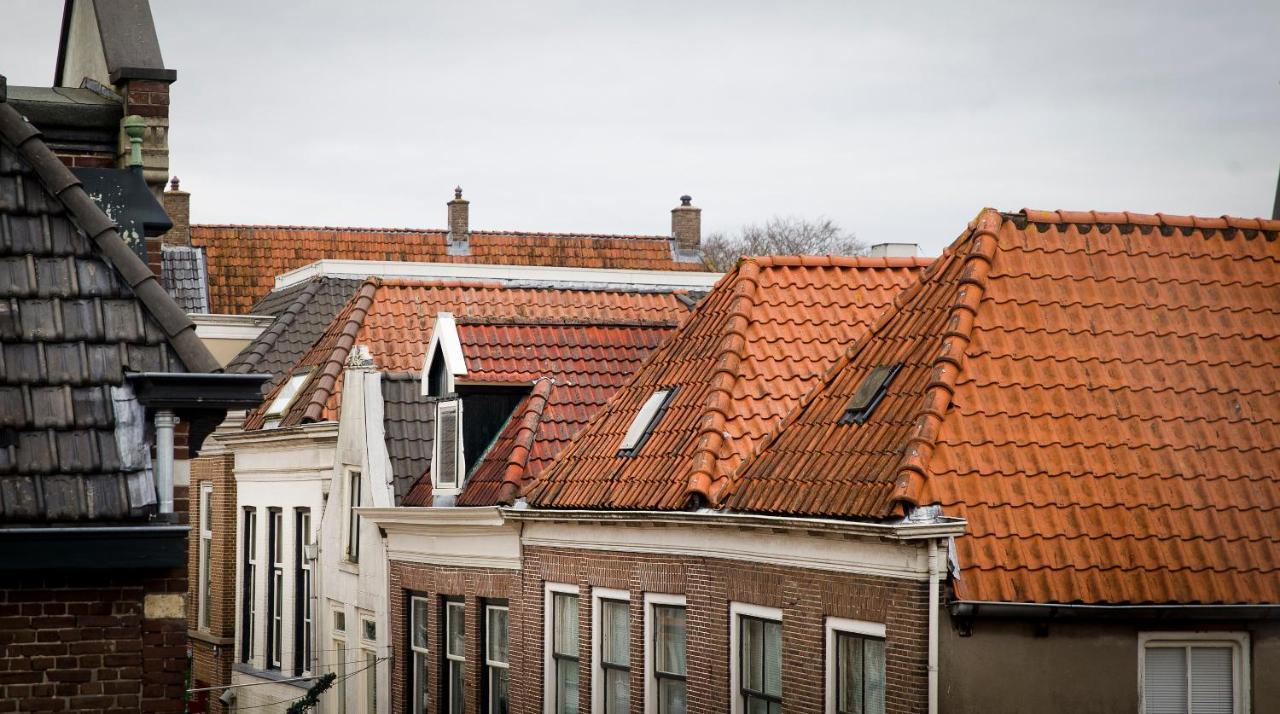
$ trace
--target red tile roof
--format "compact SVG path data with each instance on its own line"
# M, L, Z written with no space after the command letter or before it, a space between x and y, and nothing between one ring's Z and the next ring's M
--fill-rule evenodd
M525 493L531 504L544 507L683 509L694 495L713 505L727 492L734 468L822 376L835 360L916 276L929 260L895 258L765 257L746 259L722 279L671 339L658 349L561 456ZM657 389L677 389L649 438L634 456L618 456L620 441L642 405Z
M986 209L912 290L849 353L742 473L728 508L786 514L886 518L910 504L941 504L946 515L967 518L968 534L957 541L957 598L974 601L1131 604L1280 603L1280 259L1280 221L1153 215L1026 211L1008 216ZM851 397L874 365L903 364L877 408L863 425L839 423Z
M519 405L482 460L473 467L458 505L488 505L513 501L527 482L536 477L620 386L625 383L645 359L677 327L675 321L614 323L605 322L487 321L476 324L459 321L458 332L467 369L466 378L457 380L460 385L468 382L534 384L531 394ZM429 474L424 474L413 494L404 505L429 505Z
M461 322L500 318L587 323L672 324L688 315L688 310L673 293L506 287L494 283L445 281L420 282L373 279L365 281L316 343L290 371L311 368L315 370L280 421L281 427L338 418L343 367L354 344L367 347L378 370L401 372L421 371L437 313L450 311ZM270 392L262 407L245 421L247 430L262 427L262 415L281 387ZM483 365L492 371L511 368L494 360ZM540 375L530 371L521 378L530 381Z
M672 270L704 270L702 264L678 261L673 257L671 240L664 236L528 233L488 231L472 231L469 241L470 255L448 255L448 231L281 226L192 225L192 244L206 249L211 313L244 314L273 288L275 276L322 259L333 259L552 266L593 268Z

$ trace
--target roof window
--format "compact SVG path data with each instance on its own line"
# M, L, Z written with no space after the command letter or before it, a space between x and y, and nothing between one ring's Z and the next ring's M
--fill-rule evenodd
M625 433L619 448L620 455L633 456L648 438L654 425L660 420L675 389L669 388L655 391L646 401L640 409Z
M863 380L852 397L840 421L841 424L861 424L867 421L886 393L889 385L901 368L901 364L875 366Z
M311 373L311 369L296 371L273 400L265 413L266 418L278 417L283 415L292 402Z

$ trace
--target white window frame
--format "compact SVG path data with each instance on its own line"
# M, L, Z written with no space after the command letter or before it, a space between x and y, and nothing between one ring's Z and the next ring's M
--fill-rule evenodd
M295 613L300 609L302 617L300 621L295 619L295 643L301 641L300 653L295 652L295 660L301 657L302 669L296 675L313 674L314 646L314 574L311 560L307 556L308 546L312 544L312 525L310 508L300 507L294 509L295 533L295 557L299 560L295 565L300 577L301 591L295 592L294 597L302 602L295 604Z
M745 714L741 696L740 653L740 622L743 616L784 623L782 609L735 601L730 603L730 634L729 638L730 656L730 690L731 714Z
M363 475L361 469L349 468L344 470L343 494L344 504L342 533L343 537L343 562L354 565L359 563L360 533L361 518L355 509L361 506Z
M285 583L283 550L285 546L283 508L268 508L268 576L271 580L268 588L267 619L266 625L270 630L270 637L266 638L270 643L269 651L265 652L267 669L283 670L284 652L283 642L284 636L284 608L286 601L284 590Z
M212 501L213 483L201 481L199 497L199 512L198 595L198 620L197 629L208 632L210 625L211 567L212 533Z
M420 657L425 664L424 669L429 673L431 669L429 642L430 633L429 624L431 601L428 597L418 596L411 596L409 606L409 621L410 675L408 679L409 690L408 697L411 714L426 714L429 706L429 696L425 695L420 703L414 699L422 688L422 684L417 681L420 669L418 665ZM427 621L421 623L423 632L423 645L419 646L414 642L418 624L417 618L418 604L421 604L423 618ZM430 686L430 679L428 674L428 680L425 684Z
M549 582L544 582L544 599L543 622L544 627L543 650L543 714L555 714L555 665L553 653L554 643L554 594L559 593L580 597L579 587L575 585ZM579 667L579 681L581 687L581 661ZM578 649L581 651L581 642Z
M592 639L591 650L591 680L592 694L591 711L595 714L602 714L604 707L603 647L603 630L601 626L602 600L624 601L630 604L630 592L623 590L593 587L591 593L591 635ZM630 642L628 642L628 652L630 652Z
M286 412L314 370L314 367L294 372L285 383L270 404L264 414L268 419L275 418L276 422Z
M1145 665L1147 649L1152 646L1182 647L1229 646L1233 648L1233 714L1250 714L1251 683L1249 633L1239 631L1149 631L1138 633L1138 670L1139 712L1145 712Z
M361 685L361 700L359 709L362 714L378 714L378 691L377 682L378 678L377 667L379 660L375 648L364 646L359 649L361 653L360 673Z
M442 673L442 680L440 689L445 695L440 704L440 712L446 712L451 711L452 697L462 695L465 710L465 702L468 695L466 662L467 616L465 599L445 599L443 603L443 619L441 631L442 637L441 647L444 655L445 663ZM454 654L450 652L450 623L455 609L461 612L463 627L462 631L463 645L462 654ZM463 680L462 691L458 693L452 690L452 676L450 669L454 662L460 663L463 673Z
M422 370L420 392L422 396L430 396L429 383L430 373L437 350L444 360L444 373L446 377L446 393L456 392L456 378L465 377L467 373L465 361L454 315L448 311L437 313Z
M828 616L825 620L825 714L834 714L837 710L837 695L836 646L838 633L881 639L886 640L886 626L880 623Z
M441 399L435 402L436 414L433 420L433 451L431 464L432 486L433 495L456 495L461 492L466 470L464 458L465 454L463 446L463 400L457 396ZM440 478L441 474L437 468L443 448L441 433L442 422L439 417L439 410L446 404L452 405L456 412L456 424L454 444L456 469L451 484L443 484Z
M331 669L336 675L333 690L337 705L335 709L338 714L347 714L347 690L346 683L348 670L356 668L346 661L350 651L347 646L347 640L345 635L335 634L333 638L333 663Z
M241 643L239 658L244 664L253 665L256 655L256 645L262 640L257 636L258 618L257 598L260 590L256 579L258 574L259 516L259 508L252 506L244 506L240 510L244 523L244 532L242 536L240 556L245 560L241 575L240 592L238 598L241 637L248 641Z
M680 594L650 593L646 592L643 597L644 611L643 615L644 693L644 711L648 714L656 714L658 707L657 679L655 669L653 610L655 605L664 606L677 606L686 608L686 672L687 668L688 639L687 596Z
M511 682L510 667L510 609L508 605L485 604L484 609L484 628L483 649L484 675L485 681L484 692L485 696L479 707L482 712L489 714L489 707L493 694L493 669L507 669L508 689L508 705L510 697ZM502 662L490 659L490 639L493 633L493 629L490 624L490 612L500 611L507 613L507 662Z

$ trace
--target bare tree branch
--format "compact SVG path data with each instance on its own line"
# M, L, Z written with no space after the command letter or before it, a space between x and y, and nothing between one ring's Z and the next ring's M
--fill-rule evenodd
M813 220L791 216L776 216L761 224L745 225L734 234L711 233L702 241L703 261L708 269L722 272L731 269L740 257L755 255L860 255L866 252L867 246L858 240L852 232L847 232L831 219L820 217Z

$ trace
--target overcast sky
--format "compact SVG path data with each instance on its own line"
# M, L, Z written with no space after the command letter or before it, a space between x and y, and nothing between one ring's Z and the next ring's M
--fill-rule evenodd
M453 185L464 186L475 228L667 234L670 210L686 192L704 209L704 231L724 230L779 214L831 217L867 242L914 241L935 254L984 206L1114 210L1203 214L1270 215L1280 163L1280 2L1010 3L832 1L828 2L583 2L158 0L152 3L166 64L179 72L172 93L171 168L191 195L195 222L442 227ZM13 84L51 84L62 3L51 0L1 0L0 71Z

